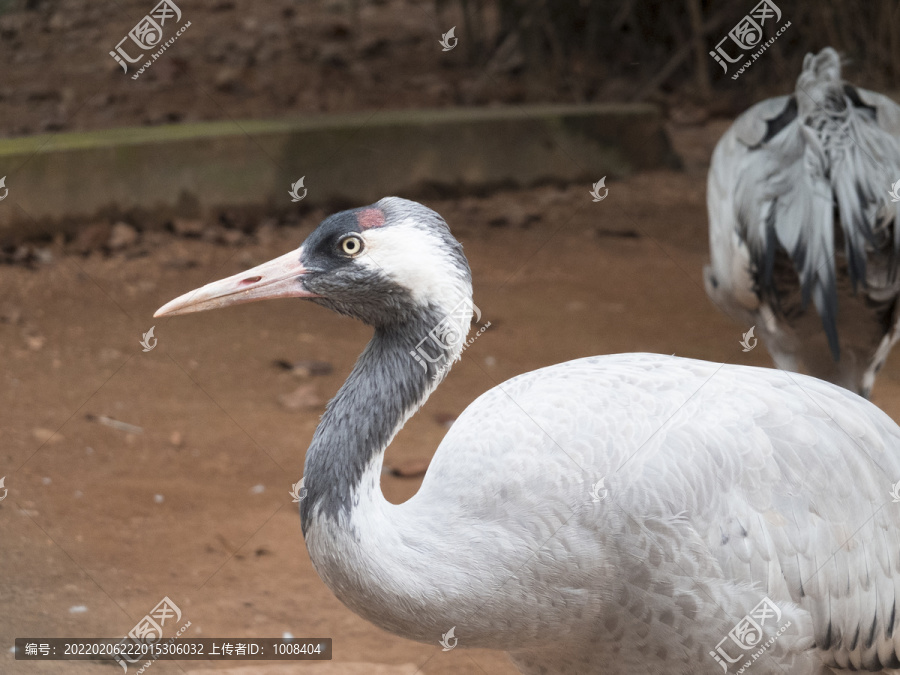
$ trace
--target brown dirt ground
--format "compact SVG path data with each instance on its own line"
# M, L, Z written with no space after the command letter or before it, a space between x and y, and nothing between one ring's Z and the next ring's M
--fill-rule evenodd
M289 488L301 476L304 453L322 408L288 411L278 399L308 383L322 402L337 390L369 336L368 328L308 303L281 300L166 320L153 320L152 311L174 296L297 247L322 216L312 212L296 227L274 227L232 246L147 231L133 247L115 255L67 253L59 241L51 247L52 261L32 267L0 265L0 359L2 363L0 476L5 475L9 496L0 505L0 645L11 645L14 636L115 636L124 634L165 595L177 603L192 623L188 637L310 636L334 638L334 667L309 662L288 668L266 664L245 673L350 672L348 662L422 665L421 673L514 673L503 654L416 644L385 633L344 608L317 577L306 554ZM722 126L675 128L673 138L686 163L685 172L657 171L611 183L607 200L593 204L585 186L498 192L487 197L429 201L449 221L472 263L477 303L492 325L469 349L444 384L399 435L387 453L387 463L403 466L427 460L445 432L445 418L457 416L477 395L514 374L585 355L641 350L769 367L763 348L744 354L737 344L743 330L715 311L702 290L701 269L707 258L704 165ZM0 654L0 673L114 673L114 666L80 662L17 663L6 651ZM874 402L900 420L900 370L896 353L877 382ZM316 359L334 364L334 373L305 380L272 365L274 359ZM414 493L421 481L386 476L382 482L387 498L398 503ZM151 673L224 670L221 662L158 662ZM128 433L97 423L102 414L143 428L142 434ZM154 324L159 342L154 351L142 353L138 340Z

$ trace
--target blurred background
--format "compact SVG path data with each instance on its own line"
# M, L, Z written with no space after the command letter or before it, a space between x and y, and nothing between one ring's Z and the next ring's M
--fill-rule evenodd
M435 2L291 1L210 0L179 3L191 21L190 40L184 40L133 87L107 52L153 4L136 1L92 2L85 0L4 0L0 6L0 52L6 65L0 88L0 125L3 136L207 120L266 118L300 113L547 102L570 103L649 100L661 104L670 115L696 120L718 115L734 115L762 96L782 93L795 79L804 54L830 44L848 58L848 73L859 85L879 89L895 87L900 66L900 29L891 0L802 2L783 0L777 5L793 26L738 83L727 78L707 53L756 3L739 0L519 0L513 1L439 0ZM453 25L460 41L451 58L438 58L433 45Z
M291 492L303 472L303 456L326 401L337 391L371 334L368 328L301 301L282 300L169 319L152 319L154 310L177 295L295 249L328 213L391 193L421 200L445 217L469 258L484 331L421 411L407 424L387 452L383 491L393 503L410 498L449 424L481 393L516 374L583 355L644 351L771 367L764 349L741 350L742 327L723 317L705 297L701 271L708 259L705 184L711 150L737 114L761 98L792 92L805 53L831 45L843 53L847 80L891 95L899 87L900 27L898 2L778 1L784 33L735 80L709 54L756 5L752 0L308 1L180 0L178 25L191 24L137 79L110 54L133 27L157 6L153 1L0 0L0 176L8 193L0 202L0 365L0 673L114 673L122 669L113 663L14 661L14 636L122 637L167 597L183 614L164 634L202 637L332 637L332 663L155 662L150 673L226 673L230 675L514 673L504 655L412 643L385 633L354 615L334 598L309 565ZM879 377L872 400L900 420L900 380L895 356ZM545 106L573 105L562 115Z

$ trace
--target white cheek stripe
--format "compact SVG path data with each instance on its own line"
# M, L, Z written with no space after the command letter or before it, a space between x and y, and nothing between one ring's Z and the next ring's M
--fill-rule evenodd
M397 284L409 290L414 300L420 304L432 303L450 310L463 300L471 297L471 285L454 263L453 258L444 254L442 241L437 237L414 225L410 219L388 227L367 230L361 233L365 246L364 252L360 259L361 264L386 275Z

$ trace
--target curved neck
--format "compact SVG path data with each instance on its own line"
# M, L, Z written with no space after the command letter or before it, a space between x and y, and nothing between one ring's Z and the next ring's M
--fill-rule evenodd
M359 495L363 491L384 502L380 489L380 478L384 453L391 440L411 415L421 406L447 373L461 352L471 319L473 304L467 299L449 313L430 306L405 323L378 328L344 384L328 405L306 455L304 475L305 498L300 507L303 532L306 536L312 523L326 523L339 528L351 528L351 513L360 504Z

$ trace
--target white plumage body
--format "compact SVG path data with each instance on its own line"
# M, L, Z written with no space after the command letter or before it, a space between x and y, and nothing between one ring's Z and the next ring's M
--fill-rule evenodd
M814 673L823 662L864 667L878 657L886 664L900 648L896 606L900 576L900 505L891 500L892 481L900 480L900 430L888 416L863 399L836 386L798 374L644 354L586 358L527 373L490 390L467 408L441 442L419 492L403 505L390 505L379 492L380 455L367 471L345 529L314 522L306 541L317 570L344 603L376 624L406 637L435 644L453 625L461 646L504 647L525 673L613 674L722 672L709 653L764 596L777 603L790 627L753 667L753 673Z

